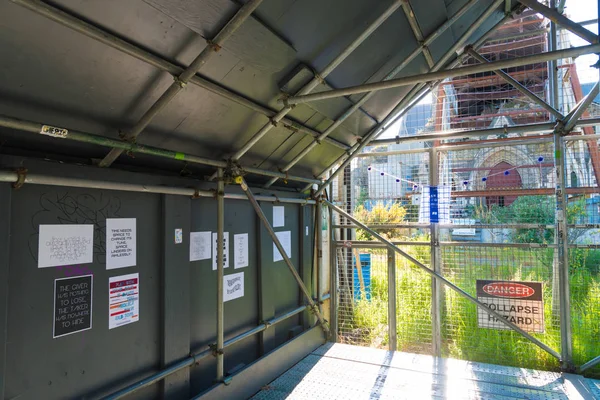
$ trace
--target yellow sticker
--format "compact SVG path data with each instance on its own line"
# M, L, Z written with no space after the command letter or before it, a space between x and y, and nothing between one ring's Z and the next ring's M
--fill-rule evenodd
M68 130L63 128L53 127L54 126L43 125L40 131L40 134L60 138L66 138L68 135Z
M185 155L184 153L176 152L175 157L175 159L179 160L183 160L185 159Z

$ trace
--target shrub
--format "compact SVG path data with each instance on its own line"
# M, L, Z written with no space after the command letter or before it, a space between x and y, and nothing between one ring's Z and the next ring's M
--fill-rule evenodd
M406 214L406 210L401 205L397 203L387 206L379 202L371 210L367 210L363 205L359 205L354 212L354 216L361 222L367 225L403 223ZM398 237L401 233L401 229L378 229L378 233L389 239ZM367 232L358 228L357 233L357 240L371 240L374 238Z

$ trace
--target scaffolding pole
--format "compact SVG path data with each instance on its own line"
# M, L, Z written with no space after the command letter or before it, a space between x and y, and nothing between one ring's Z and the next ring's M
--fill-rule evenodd
M415 50L390 72L385 76L384 81L392 79L406 67L415 58L437 38L445 31L449 28L475 4L478 0L471 0L466 4L455 14L443 24L439 27L430 35ZM310 144L306 147L287 164L280 171L287 172L303 158L323 140L325 139L348 118L373 96L376 92L368 93L352 106L349 108L339 117L318 137ZM263 187L268 188L277 181L277 178L273 178Z
M555 232L557 249L555 250L557 253L556 261L558 265L555 272L558 272L558 287L561 342L561 370L569 372L573 372L572 359L572 338L570 304L569 275L568 242L567 211L568 199L566 189L566 180L565 176L566 172L566 146L558 128L554 134L555 158L556 184L555 192L556 200L556 210L555 214L556 224Z
M557 124L549 121L542 123L535 123L523 125L518 125L507 127L470 130L452 130L441 132L436 132L418 135L414 135L385 139L373 140L366 146L377 146L393 144L417 142L424 142L438 140L443 140L463 138L473 138L490 135L497 135L510 133L523 134L539 134L552 132ZM600 125L600 118L591 118L587 119L581 119L576 122L574 126L581 127Z
M368 133L358 142L343 154L317 176L321 177L335 166L341 163L349 163L353 157L358 154L363 147L367 145L381 133L389 125L394 122L404 114L409 111L410 107L423 99L428 93L429 89L424 88L424 84L415 86L396 106L386 117L377 128L383 128L378 131L372 131ZM501 2L493 4L471 27L457 42L453 48L440 60L445 63L450 55L454 54L457 46L467 40L481 24L484 16L493 13L494 7ZM520 8L516 7L510 14L505 15L505 17L494 25L491 29L472 44L473 49L477 49L483 45L488 39L490 35L512 17ZM331 183L340 171L340 168L329 175L327 182ZM453 68L461 61L462 57L458 57L448 68ZM402 115L393 115L403 108ZM307 185L303 191L309 189ZM405 104L409 106L403 109ZM436 85L430 85L431 88ZM414 97L416 100L412 101Z
M313 298L305 285L280 241L250 189L245 181L242 177L237 177L235 182L238 182L245 193L260 220L270 236L288 268L292 274L302 292L305 296L309 304L311 310L317 318L319 323L324 331L327 337L329 333L329 329L326 322Z
M133 127L129 129L123 137L123 141L133 142L160 112L187 86L188 82L201 68L205 66L209 59L221 49L221 47L250 16L256 10L263 0L250 0L240 8L233 18L225 25L213 39L207 41L207 45L202 51L184 71L179 76L174 78L174 82L169 87L152 105ZM123 153L122 149L113 148L104 158L99 164L100 167L110 167L115 160Z
M504 60L497 61L470 66L403 77L383 82L370 83L306 95L300 95L280 100L286 105L301 104L314 101L334 98L373 91L377 91L399 87L463 76L522 66L539 63L544 63L553 59L570 58L575 58L582 55L596 53L600 52L600 44L594 44L585 46L570 48Z
M552 106L542 99L537 96L519 82L513 78L505 72L501 70L495 70L494 73L502 78L516 89L521 93L530 99L553 115L556 119L562 119L563 115L557 110ZM491 62L471 48L467 48L466 52L478 61L485 64Z
M406 0L402 3L402 7L410 26L414 36L418 44L424 43L424 37L415 15L414 11L410 3L410 0ZM428 45L421 45L423 55L429 67L429 68L433 68L434 64L433 57L430 51Z
M220 161L156 147L141 145L80 131L47 125L38 122L28 121L0 115L0 127L4 127L34 134L39 134L55 138L58 140L66 139L108 147L118 148L128 152L144 154L185 162L221 168L226 168L229 164L225 161ZM304 182L311 184L317 184L321 182L320 180L289 175L287 174L251 167L239 167L247 173L265 176L282 178L293 181Z
M218 178L216 195L217 203L217 283L217 299L216 328L217 326L215 354L217 360L216 371L216 382L222 382L224 379L224 281L224 197L224 179L223 168L218 168L217 173Z
M564 16L556 10L548 7L535 0L519 0L519 2L535 11L581 38L591 43L598 43L598 36L592 32L586 29L580 24L572 21Z
M319 73L314 76L298 93L299 95L308 94L314 89L340 64L361 44L384 22L400 7L402 0L394 0L392 4L374 21L368 27L364 32L355 39L332 61ZM270 121L266 124L230 158L234 161L237 161L246 153L263 137L274 127L278 124L281 119L291 111L293 107L285 105L283 109L273 116Z
M139 60L174 76L179 76L185 69L166 59L153 54L105 30L84 21L68 13L39 0L11 0L12 2L51 20L65 27ZM188 82L192 84L270 118L278 113L274 110L247 98L217 83L211 81L198 75L194 75ZM316 138L320 133L294 120L283 118L282 122L284 127ZM341 149L346 150L351 147L331 138L325 138L328 143Z
M442 321L441 317L443 304L443 295L442 286L438 280L432 279L431 285L432 291L431 308L432 330L432 351L434 356L441 357L442 353L442 336L441 331ZM434 223L430 222L430 235L431 267L436 274L442 275L442 258L439 244L440 240L440 230L439 223ZM434 146L430 151L429 156L429 186L438 186L439 183L438 152Z

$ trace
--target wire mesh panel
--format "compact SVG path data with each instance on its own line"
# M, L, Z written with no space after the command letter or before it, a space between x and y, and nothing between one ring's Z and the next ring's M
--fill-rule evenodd
M397 331L397 345L398 351L404 351L413 353L432 354L432 312L432 298L431 294L432 288L432 277L401 256L396 255L396 309ZM399 246L402 250L426 265L430 265L430 254L431 248L427 245L418 245L414 246Z
M478 300L488 288L534 287L540 291L537 322L526 328L511 308L518 300L501 299L495 309L502 314L558 353L562 352L561 332L567 330L572 336L574 366L580 365L600 355L600 152L596 126L578 127L559 140L561 148L556 148L551 123L542 130L534 128L557 117L540 100L544 100L566 116L590 91L590 69L573 59L563 59L556 62L556 91L551 90L552 69L547 62L507 69L507 73L531 94L525 93L493 72L446 79L433 89L429 100L417 104L383 135L397 135L396 144L387 139L365 149L344 172L335 189L335 199L344 210L408 254ZM430 274L397 253L395 261L395 282L389 282L387 250L367 231L340 217L338 228L337 273L340 281L339 338L342 342L385 348L390 341L389 294L391 284L395 289L397 350L432 354L439 350L443 356L514 366L556 370L561 367L559 360L514 330L509 329L449 287L436 287ZM548 21L529 9L500 28L476 54L467 51L461 65L514 58L541 53L550 49ZM467 139L443 139L417 143L414 138L403 141L401 137L453 130L468 131L500 127L489 134L478 133ZM559 28L557 49L572 47L573 36ZM599 102L593 101L582 118L600 116ZM570 299L561 299L561 280L568 275ZM570 332L561 312L561 303L569 306L571 326ZM600 377L600 365L585 372ZM564 180L560 173L562 155L566 160ZM567 236L561 234L564 221L568 225ZM565 242L569 253L562 257Z
M337 257L338 279L339 285L338 294L338 342L380 348L387 348L389 339L388 322L388 296L387 257L384 249L367 249L363 248L337 247Z
M557 295L554 291L553 256L553 249L531 249L516 247L442 246L442 268L444 276L453 283L473 296L477 296L476 283L480 280L542 282L544 306L543 314L544 324L544 333L532 334L553 349L560 349L560 337ZM443 308L442 333L443 343L442 352L444 356L475 361L483 361L499 364L541 369L556 369L559 365L557 359L517 333L509 330L484 328L481 319L495 317L484 314L479 320L476 306L451 290L445 290ZM497 308L504 315L510 314L507 307Z
M569 225L567 237L569 244L569 255L570 305L573 336L573 360L576 365L580 365L600 355L600 206L600 198L596 176L597 168L600 168L597 138L575 137L566 141L567 156L566 177L570 191L568 198L567 221ZM600 365L585 372L591 376L600 377Z

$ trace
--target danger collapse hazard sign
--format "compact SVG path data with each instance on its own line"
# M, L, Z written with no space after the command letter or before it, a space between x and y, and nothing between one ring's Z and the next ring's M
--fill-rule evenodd
M544 309L542 291L542 284L538 282L499 281L487 280L477 280L477 298L489 308L495 311L501 315L506 319L526 331L531 332L544 333ZM478 308L478 326L482 328L505 329L510 329L498 319L484 310Z

